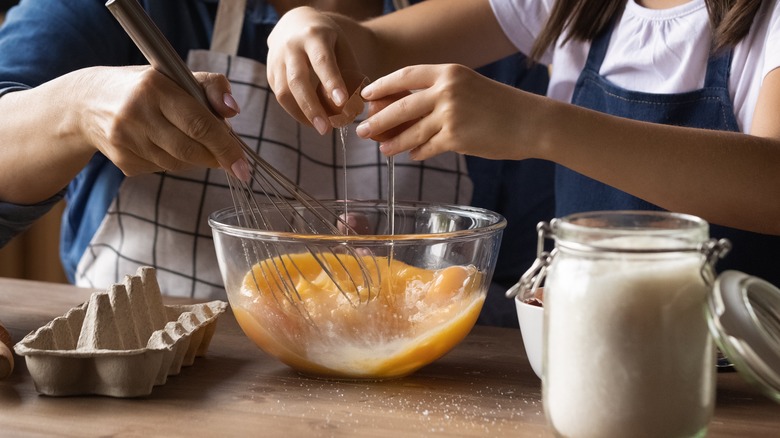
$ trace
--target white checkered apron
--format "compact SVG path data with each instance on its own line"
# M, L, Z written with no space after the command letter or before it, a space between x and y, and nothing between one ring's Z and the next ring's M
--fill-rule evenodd
M131 274L140 266L155 266L162 292L167 295L207 299L226 298L216 258L208 217L213 211L233 205L224 171L220 169L200 169L185 172L149 174L125 179L77 267L76 285L103 289ZM232 92L242 111L230 121L235 131L264 158L307 192L320 199L387 199L387 163L376 142L357 138L354 131L362 116L351 126L344 147L337 131L322 137L312 128L298 124L277 102L267 83L265 66L257 61L235 56L238 40L234 31L242 27L244 1L237 0L240 11L232 26L215 26L212 50L190 51L187 64L194 71L210 71L225 74L231 82ZM472 186L463 156L448 153L426 161L413 162L404 154L395 157L395 200L417 200L442 203L467 204L471 198ZM223 12L224 0L220 4L218 20L230 13ZM215 51L215 43L224 46Z

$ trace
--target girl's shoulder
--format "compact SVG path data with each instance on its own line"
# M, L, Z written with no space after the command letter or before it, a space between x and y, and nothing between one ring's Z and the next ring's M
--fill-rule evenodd
M498 22L505 34L521 53L529 54L534 43L549 18L556 0L490 0L490 5ZM541 63L548 64L551 60L552 50L548 49L547 53L542 56Z
M760 78L770 71L780 66L780 2L771 0L764 2L755 17L749 33L734 49L734 61L757 70Z

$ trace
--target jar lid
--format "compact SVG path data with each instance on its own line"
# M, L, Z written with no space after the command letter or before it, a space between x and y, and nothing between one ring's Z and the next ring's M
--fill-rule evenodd
M725 271L718 276L708 303L710 328L718 345L743 378L757 387L765 394L780 403L780 290L765 280L736 271Z

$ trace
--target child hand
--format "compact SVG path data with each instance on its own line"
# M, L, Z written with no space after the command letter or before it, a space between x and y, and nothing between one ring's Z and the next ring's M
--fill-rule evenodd
M343 108L350 96L341 69L357 71L357 63L350 47L336 22L328 16L308 7L301 7L292 10L284 15L274 28L268 39L267 73L269 85L284 109L301 123L314 126L320 134L325 134L332 126L328 118L334 115L334 110Z
M385 155L393 155L409 150L411 159L424 160L446 151L450 151L489 158L523 158L523 151L517 147L517 127L522 125L521 114L517 107L525 96L513 88L488 79L469 68L460 65L451 64L447 65L422 65L404 68L377 80L363 89L362 95L376 111L356 128L359 137L376 139L381 142L380 149Z

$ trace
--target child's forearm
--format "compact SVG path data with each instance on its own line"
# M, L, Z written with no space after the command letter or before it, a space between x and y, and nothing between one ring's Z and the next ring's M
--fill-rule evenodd
M780 140L737 133L706 130L645 123L606 115L566 104L555 104L555 127L547 127L544 139L539 142L539 157L551 160L669 210L695 214L713 223L769 234L780 234L780 156Z

